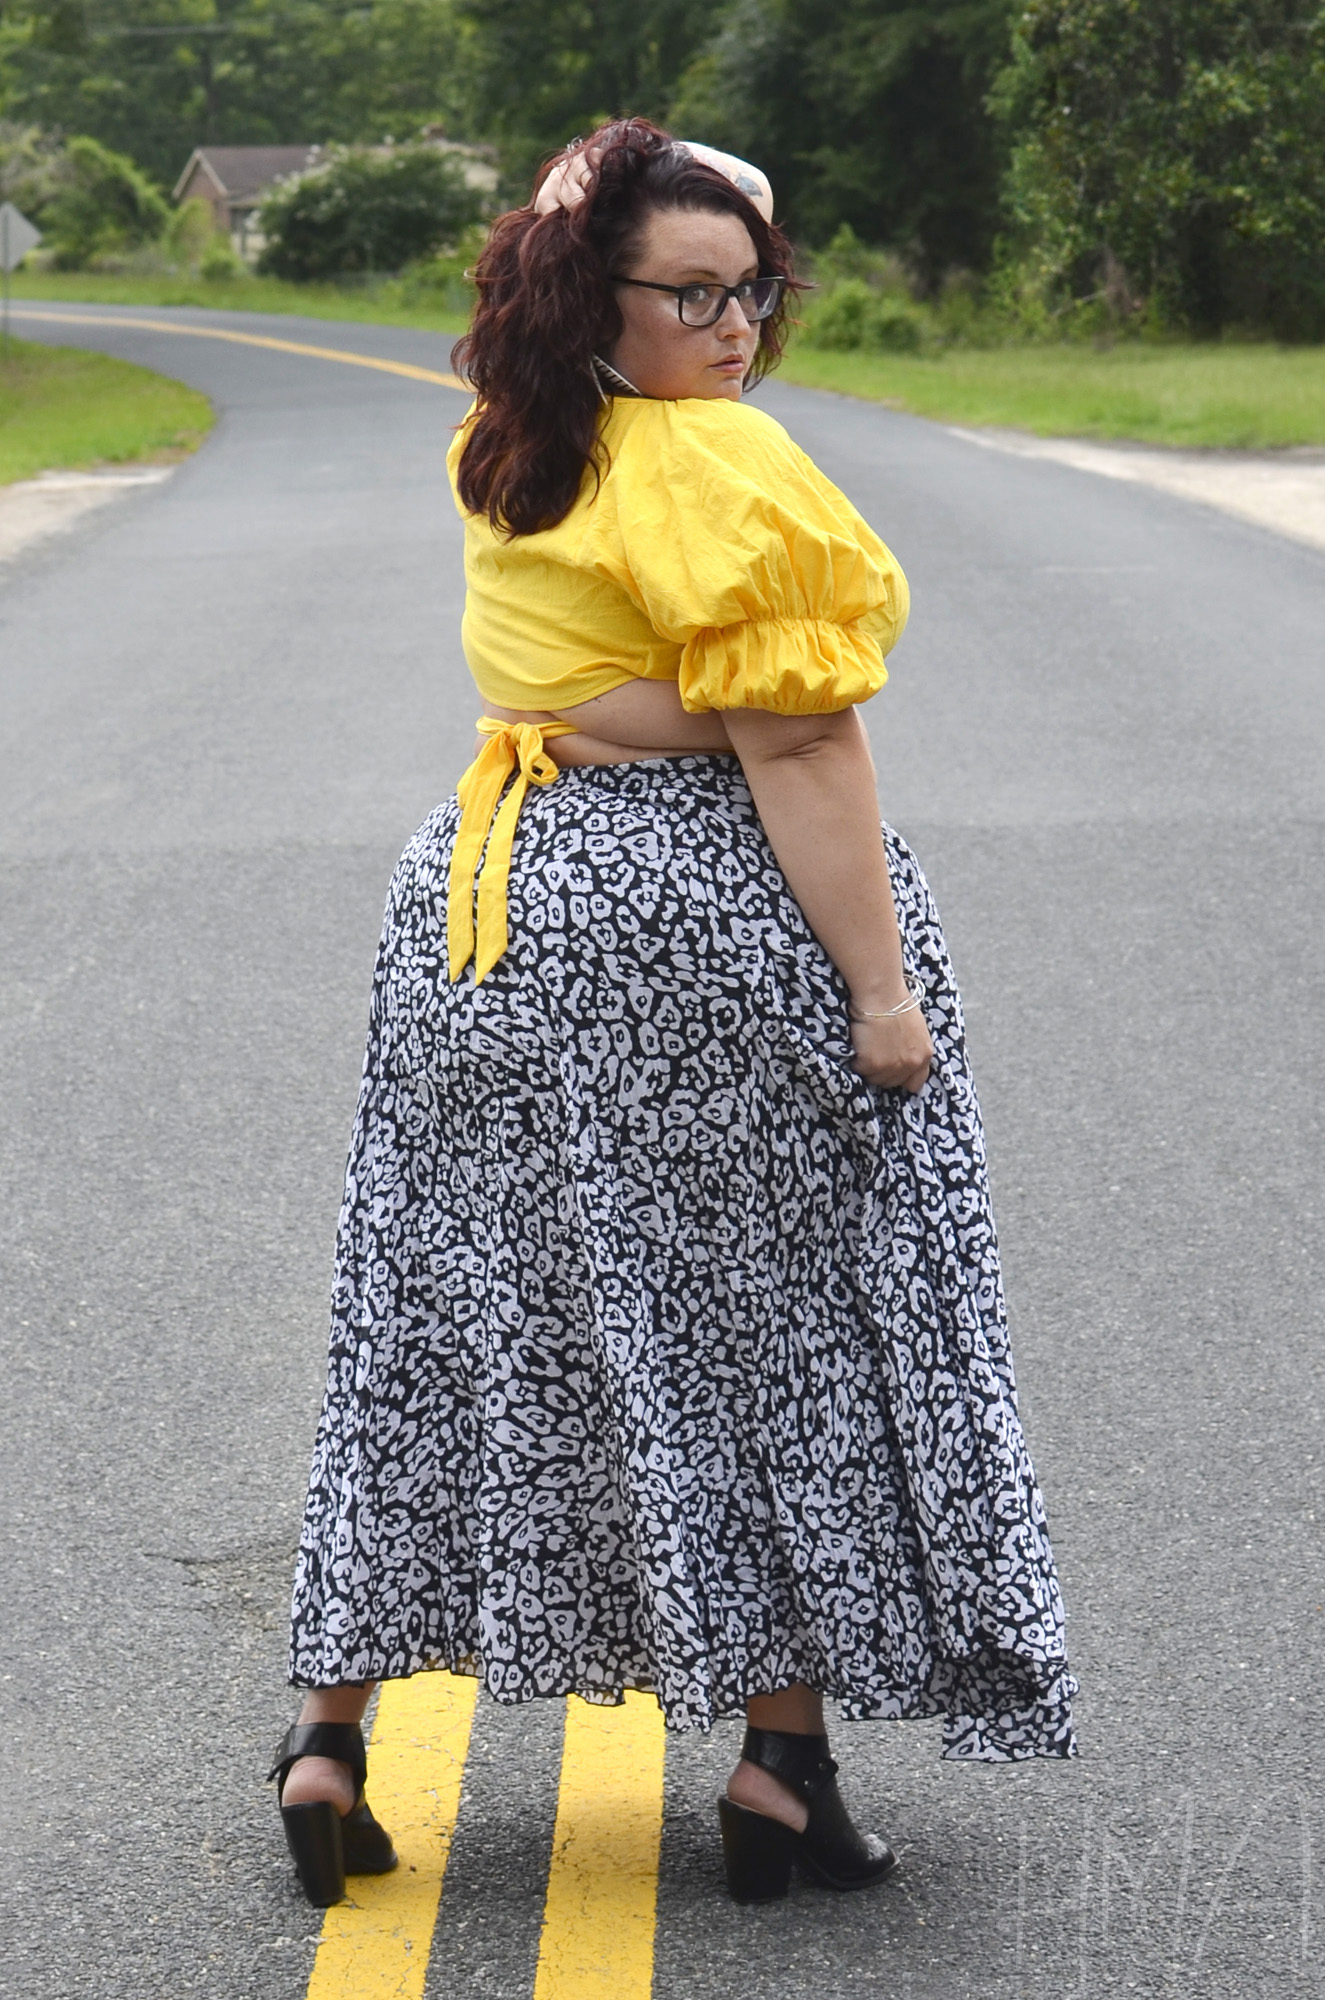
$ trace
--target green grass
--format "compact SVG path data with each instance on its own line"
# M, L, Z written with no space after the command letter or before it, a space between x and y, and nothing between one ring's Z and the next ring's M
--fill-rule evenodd
M211 427L214 414L205 396L140 367L82 350L35 345L13 340L7 354L0 343L0 486L49 470L176 460L197 448Z
M1104 351L1083 343L952 349L932 357L821 351L794 341L780 373L789 381L882 402L924 416L960 425L1010 427L1045 435L1079 436L1176 446L1263 449L1297 445L1325 446L1325 349L1265 345L1125 343ZM363 287L305 286L257 276L225 280L24 271L14 277L14 297L129 305L190 305L400 325L451 334L463 332L464 319L437 300L411 298L408 281L380 280Z
M926 417L969 427L1003 426L1039 434L1136 441L1168 446L1255 449L1325 444L1325 349L1225 344L1181 345L1129 343L1105 351L1081 344L950 350L936 357L829 352L795 343L780 370L786 380L877 401Z
M411 298L407 281L383 279L343 288L327 284L295 284L269 277L250 276L210 281L194 276L149 276L19 271L11 281L13 298L133 306L191 306L222 310L296 315L318 319L391 324L458 335L466 329L465 315L449 310L439 301Z

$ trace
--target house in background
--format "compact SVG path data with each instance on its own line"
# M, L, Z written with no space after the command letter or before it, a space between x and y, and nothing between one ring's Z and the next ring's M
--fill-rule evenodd
M194 150L172 193L176 204L198 196L211 206L217 231L228 236L238 256L250 262L263 246L256 213L266 193L280 179L307 171L322 153L320 146L199 147Z
M206 146L194 149L172 193L176 204L198 196L211 206L217 231L228 235L237 254L247 262L254 260L264 245L256 214L264 197L277 181L309 171L325 151L321 145L236 147ZM421 141L443 152L459 156L467 184L489 197L495 193L499 177L493 149L446 139L442 128L433 126L419 134ZM381 154L392 150L389 143L370 149Z

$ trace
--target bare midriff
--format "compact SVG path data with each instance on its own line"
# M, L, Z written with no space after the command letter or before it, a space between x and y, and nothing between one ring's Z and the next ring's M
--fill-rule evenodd
M576 706L559 710L517 710L486 703L484 712L500 722L541 724L562 721L572 724L576 733L545 739L546 754L560 767L640 761L699 752L733 753L722 716L715 712L692 714L683 708L675 681L636 679Z

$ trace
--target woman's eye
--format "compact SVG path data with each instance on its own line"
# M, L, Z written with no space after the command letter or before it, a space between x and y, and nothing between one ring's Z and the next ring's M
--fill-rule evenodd
M682 296L684 304L701 308L711 303L716 293L716 287L703 284L696 284L685 288Z

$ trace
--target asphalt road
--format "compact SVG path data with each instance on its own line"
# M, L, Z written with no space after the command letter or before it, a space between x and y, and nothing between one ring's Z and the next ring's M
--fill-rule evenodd
M930 1725L841 1728L852 1796L903 1852L896 1883L873 1895L738 1912L721 1892L712 1807L736 1729L670 1746L655 1985L657 2000L1048 2000L1293 2000L1325 1989L1319 1212L1325 556L1164 494L989 452L887 410L771 385L760 394L900 553L913 582L914 619L872 717L885 808L928 862L963 980L990 1138L1025 1412L1054 1527L1082 1690L1080 1762L1000 1770L941 1766ZM283 1678L285 1596L320 1385L330 1247L383 893L398 848L463 767L475 705L459 651L460 549L441 458L462 398L435 385L309 358L122 328L111 311L94 327L15 326L143 361L206 389L223 412L212 442L173 478L19 560L0 581L0 1128L6 1768L0 1786L0 1992L17 2000L299 1999L319 1925L295 1895L262 1769L291 1709ZM559 1722L553 1704L515 1713L481 1703L427 1994L529 2000L555 1798ZM447 368L444 341L405 331L272 320L273 335Z

